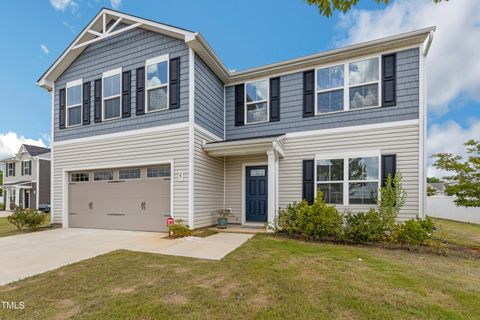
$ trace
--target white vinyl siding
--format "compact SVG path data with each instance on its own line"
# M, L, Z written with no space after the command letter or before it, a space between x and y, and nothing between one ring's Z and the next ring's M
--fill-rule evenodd
M217 210L223 208L224 190L224 157L213 157L208 155L202 148L202 141L214 141L213 138L199 130L195 130L194 161L195 166L194 195L194 204L195 208L194 223L195 228L200 228L216 224L216 217L214 213Z
M52 202L54 209L54 215L53 219L55 223L62 223L63 203L63 171L74 166L79 172L83 168L98 168L131 167L140 162L147 163L159 163L168 159L173 160L174 171L172 172L173 186L173 208L175 219L181 219L188 222L188 181L189 177L188 170L188 127L181 127L176 129L152 131L135 134L128 134L105 138L100 138L90 141L83 141L54 145L55 153L54 170L53 175L54 191ZM178 180L179 172L183 172L183 181Z
M419 212L419 196L418 192L419 170L419 129L418 124L408 125L388 128L369 130L350 131L346 128L344 133L325 134L297 137L288 137L284 140L285 144L285 157L279 160L279 207L285 207L289 204L302 199L302 160L315 159L316 154L338 154L343 152L347 154L368 152L372 150L378 150L383 154L397 154L397 170L403 174L403 185L407 193L406 203L400 214L400 219L415 217ZM348 206L336 205L341 211L350 210L354 212L363 211L375 205L363 205L352 204Z

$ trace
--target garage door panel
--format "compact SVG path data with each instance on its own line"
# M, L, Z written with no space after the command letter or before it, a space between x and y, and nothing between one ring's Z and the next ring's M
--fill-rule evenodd
M167 178L142 178L132 180L125 180L121 182L111 181L94 181L71 183L69 187L69 226L74 227L98 228L132 230L159 231L166 231L166 218L170 216L171 180Z

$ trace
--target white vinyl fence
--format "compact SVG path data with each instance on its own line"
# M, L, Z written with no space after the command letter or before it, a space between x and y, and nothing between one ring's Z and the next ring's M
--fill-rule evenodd
M426 210L428 216L458 221L465 222L475 223L480 224L480 207L474 208L457 207L454 202L455 197L451 196L428 196L427 199L427 206Z

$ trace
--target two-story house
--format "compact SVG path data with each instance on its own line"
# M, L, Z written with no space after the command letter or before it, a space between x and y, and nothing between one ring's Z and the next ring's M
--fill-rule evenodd
M435 28L428 28L238 72L230 72L199 33L103 8L38 81L38 85L50 92L52 101L53 221L67 227L82 227L165 231L165 220L169 215L193 228L215 225L214 210L231 207L236 223L274 223L280 207L303 198L311 202L320 189L326 201L344 210L361 211L375 206L380 188L387 175L402 172L407 198L400 219L424 215L425 191L426 60Z
M4 176L2 188L5 206L6 210L12 210L15 205L24 208L30 208L37 209L40 207L46 208L50 203L51 180L50 171L51 167L50 158L51 154L50 149L31 145L23 144L18 151L13 157L1 160L4 170Z

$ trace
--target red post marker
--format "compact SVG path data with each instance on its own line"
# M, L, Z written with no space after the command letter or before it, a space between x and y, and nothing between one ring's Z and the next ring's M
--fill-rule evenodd
M173 225L174 223L174 219L172 217L168 217L170 218L167 218L166 223L167 226Z

